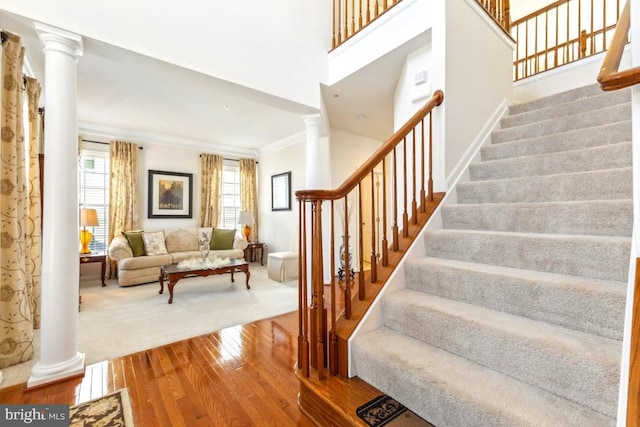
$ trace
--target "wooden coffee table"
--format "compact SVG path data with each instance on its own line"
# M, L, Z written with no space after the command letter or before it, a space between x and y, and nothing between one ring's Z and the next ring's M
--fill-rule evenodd
M211 275L223 274L229 272L231 275L231 282L234 282L234 275L235 271L241 271L245 273L246 279L246 288L250 289L249 281L250 277L249 267L249 263L243 260L236 259L232 259L230 264L214 269L178 269L176 264L167 265L161 267L159 280L160 286L159 294L163 293L165 279L168 283L169 297L168 303L172 305L173 299L173 291L174 287L179 280L188 276L200 276L205 277Z

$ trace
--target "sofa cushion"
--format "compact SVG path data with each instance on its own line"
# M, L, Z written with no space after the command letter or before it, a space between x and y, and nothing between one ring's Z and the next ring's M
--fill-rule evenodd
M169 253L189 251L193 251L198 250L198 236L197 231L194 227L193 229L179 229L168 231L166 232L165 239L166 248Z
M137 231L129 231L123 232L123 234L127 240L128 243L131 248L134 257L142 256L145 255L145 249L143 237L143 230Z
M129 258L121 260L118 264L119 270L133 270L151 267L159 267L164 265L168 265L172 264L172 258L170 254L166 254L162 255L148 256Z
M210 249L215 250L225 250L232 249L235 237L236 231L235 229L230 230L220 229L215 228L213 231L211 240L210 245Z
M156 232L147 232L143 233L143 237L146 255L158 255L167 254L167 249L165 243L164 231L160 231Z

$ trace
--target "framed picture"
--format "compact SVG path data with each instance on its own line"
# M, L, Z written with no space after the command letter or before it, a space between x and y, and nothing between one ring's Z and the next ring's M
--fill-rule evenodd
M148 170L148 218L192 218L192 212L193 174L170 172L153 170Z
M275 175L272 175L271 179L272 201L272 211L284 211L291 210L291 172L287 172Z

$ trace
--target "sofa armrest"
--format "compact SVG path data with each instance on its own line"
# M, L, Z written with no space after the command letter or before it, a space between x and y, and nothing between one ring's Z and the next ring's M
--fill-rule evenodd
M233 244L233 249L238 249L245 250L248 245L248 244L247 240L241 237L235 237Z
M133 252L124 236L115 236L111 242L108 249L108 254L110 258L116 261L120 261L120 260L133 257Z

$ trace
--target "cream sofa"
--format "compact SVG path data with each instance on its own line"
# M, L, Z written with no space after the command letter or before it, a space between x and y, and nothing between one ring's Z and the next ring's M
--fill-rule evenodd
M164 229L165 243L167 254L157 255L145 255L134 257L133 252L126 238L121 235L115 237L109 245L108 254L111 259L117 262L118 276L118 281L121 286L128 286L151 282L159 280L161 266L177 263L185 259L202 256L199 247L198 240L204 230L211 236L211 228L195 228L171 229ZM236 236L233 243L233 249L223 250L210 250L209 257L215 256L221 258L244 258L244 250L247 246L247 240ZM144 230L152 232L160 230Z

